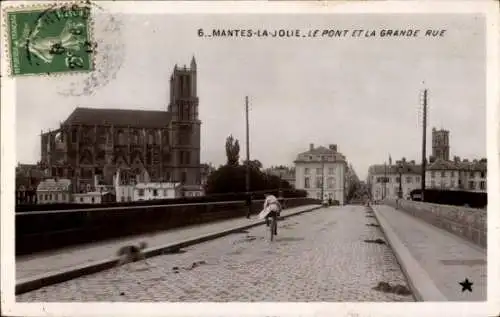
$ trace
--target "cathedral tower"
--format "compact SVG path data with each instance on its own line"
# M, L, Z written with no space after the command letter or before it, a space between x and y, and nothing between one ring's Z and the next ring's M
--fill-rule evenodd
M194 57L193 57L189 68L175 66L170 79L170 101L168 109L171 115L171 143L172 155L171 162L173 166L173 171L172 180L181 182L186 185L199 185L201 181L200 172L200 130L201 122L198 116L197 73L197 65Z
M449 159L449 131L441 129L442 130L436 130L436 128L433 128L432 133L432 156L436 159L440 159L448 161Z

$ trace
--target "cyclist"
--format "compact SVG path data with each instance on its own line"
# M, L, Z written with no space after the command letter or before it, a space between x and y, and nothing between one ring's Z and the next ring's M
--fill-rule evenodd
M265 216L266 222L266 226L269 226L269 218L272 217L276 222L281 210L281 205L278 200L274 195L269 194L265 194L264 209L266 209L270 212ZM276 235L277 233L276 227L275 230L274 234Z

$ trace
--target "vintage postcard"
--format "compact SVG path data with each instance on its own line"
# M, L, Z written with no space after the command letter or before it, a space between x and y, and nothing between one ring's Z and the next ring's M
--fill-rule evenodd
M2 2L1 204L1 296L3 316L137 316L497 316L500 312L499 211L499 89L498 11L494 2L312 1L303 2L161 1L10 1Z

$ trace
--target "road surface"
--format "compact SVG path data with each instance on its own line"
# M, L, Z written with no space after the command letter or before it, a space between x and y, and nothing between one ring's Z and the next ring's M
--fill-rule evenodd
M384 292L372 289L380 282L408 285L389 246L384 244L368 243L363 240L385 239L379 228L366 225L377 221L369 216L362 205L325 208L279 221L278 236L273 243L268 241L268 227L259 226L246 231L189 247L176 254L163 255L43 288L17 296L17 301L56 301L60 302L73 301L213 301L217 302L238 301L413 301L413 297Z

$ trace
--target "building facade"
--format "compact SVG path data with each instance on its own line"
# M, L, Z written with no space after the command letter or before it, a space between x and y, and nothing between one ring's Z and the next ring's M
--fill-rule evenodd
M37 203L40 204L68 203L72 202L72 193L73 195L71 180L67 179L60 179L56 178L54 179L47 179L40 182L37 188Z
M181 189L179 183L140 183L135 185L133 193L133 200L136 201L150 200L165 199L172 199L177 198L181 196Z
M447 161L439 159L432 162L428 167L426 171L426 188L430 188L448 190L461 190L479 192L487 192L487 161L484 157L483 159L470 161L466 159L461 161L459 157L455 157L453 161Z
M487 160L485 159L470 161L466 159L461 161L459 157L455 157L453 161L447 161L440 159L435 160L427 166L425 176L425 189L455 190L481 192L487 192ZM412 190L421 189L421 165L416 165L414 161L407 162L405 160L396 162L396 165L376 165L370 166L368 174L368 182L373 200L381 200L385 198L394 199L398 197L399 185L400 164L402 161L402 181L401 185L403 193L403 198L407 198Z
M99 177L104 184L112 184L114 175L119 168L122 172L122 180L133 180L139 174L146 170L154 182L179 182L190 187L201 186L200 149L200 130L201 122L198 115L197 76L197 66L194 57L189 68L180 68L176 65L170 78L170 103L165 111L109 109L76 108L57 130L41 133L41 162L50 177L64 177L72 180L78 192L86 191L87 184L92 184L95 177Z
M295 188L307 191L309 197L320 199L330 199L337 200L341 204L345 204L345 184L346 180L347 164L345 156L337 151L337 145L332 144L327 148L322 146L314 148L314 144L310 144L309 151L298 154L295 162Z
M408 198L411 191L421 188L421 166L415 164L415 161L411 161L407 162L405 158L400 161L396 161L396 165L373 165L369 167L367 184L372 200L379 201L385 198L397 199L400 188L400 180L401 182L402 198Z
M39 184L45 177L42 172L36 164L17 164L15 172L16 172L15 176L16 200L16 204L37 204L37 188Z
M115 199L113 194L108 192L87 192L85 193L77 193L73 194L73 202L77 204L95 204L108 203L115 202Z

